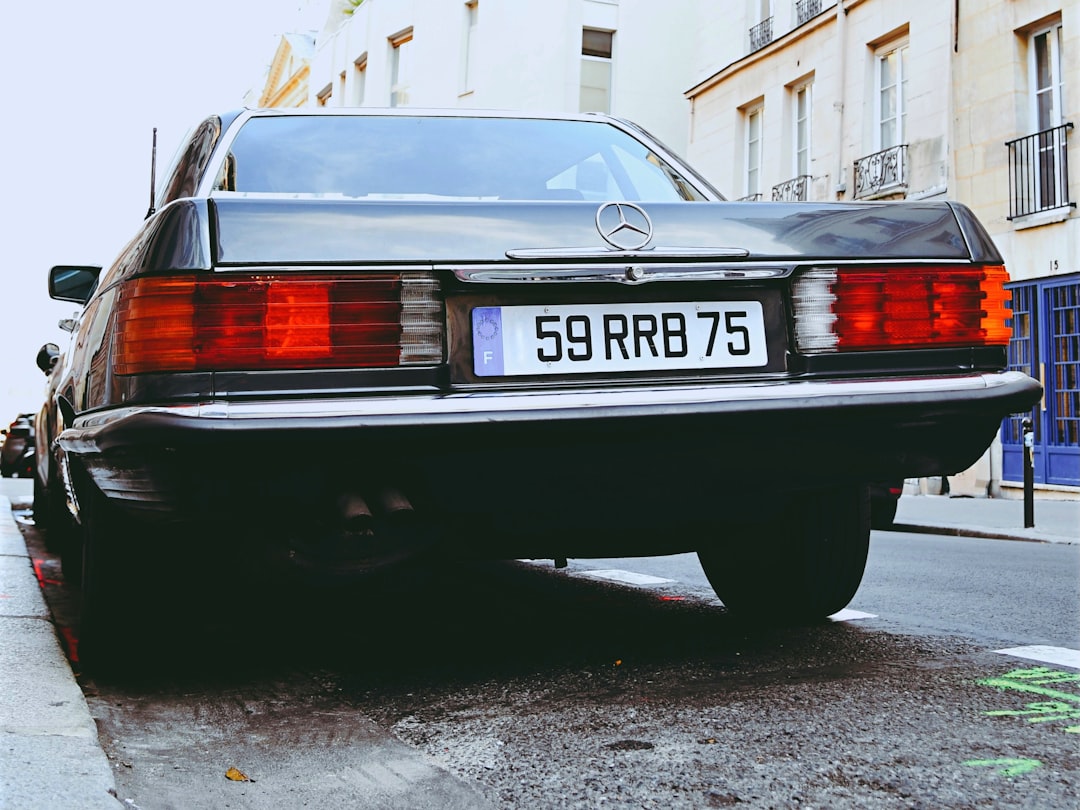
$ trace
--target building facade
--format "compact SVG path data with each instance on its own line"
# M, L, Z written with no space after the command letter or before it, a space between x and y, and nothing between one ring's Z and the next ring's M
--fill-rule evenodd
M1080 220L1075 209L1080 190L1080 137L1072 129L1080 113L1080 4L1058 0L965 0L961 3L877 0L744 0L741 19L704 19L697 52L711 55L715 67L685 93L690 106L688 158L731 197L748 200L901 200L952 199L969 205L987 227L1003 255L1013 280L1014 312L1010 364L1044 381L1046 399L1030 413L1006 420L999 437L978 465L950 479L951 491L974 495L996 494L1023 480L1022 418L1033 419L1035 480L1042 489L1075 492L1080 488Z
M643 126L677 152L685 152L688 128L687 105L682 93L694 80L695 59L684 38L701 4L695 0L666 0L663 14L657 14L655 3L642 0L419 0L331 0L325 25L318 36L310 81L311 105L346 106L513 109L566 112L601 111L625 117Z
M245 98L245 105L256 107L291 108L308 106L310 93L310 68L315 46L315 33L283 33L266 73L262 86L251 91Z
M952 80L953 160L951 181L955 198L967 203L985 224L1004 256L1012 278L1014 320L1009 363L1044 382L1045 398L1028 416L1033 424L1035 482L1045 486L1080 486L1080 222L1076 207L1080 192L1080 92L1080 3L1057 0L966 0L960 6ZM1007 421L1002 432L1002 477L1007 482L1023 481L1022 415Z

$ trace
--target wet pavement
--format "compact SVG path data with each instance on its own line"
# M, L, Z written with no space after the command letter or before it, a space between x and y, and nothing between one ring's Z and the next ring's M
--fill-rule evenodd
M0 486L0 716L0 808L109 807L123 806L115 796L115 782L84 697L67 660L42 594L39 581L11 507L28 508L32 493L31 481L3 479ZM1020 500L918 495L905 495L899 502L894 530L939 534L1054 543L1080 544L1080 500L1036 499L1034 527L1024 527L1024 503Z

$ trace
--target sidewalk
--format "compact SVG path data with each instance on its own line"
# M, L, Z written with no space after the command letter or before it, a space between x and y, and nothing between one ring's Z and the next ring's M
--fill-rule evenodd
M0 810L52 810L56 808L116 809L122 806L114 796L114 776L98 741L97 730L82 692L63 653L19 529L12 514L11 503L28 504L32 497L32 481L25 479L2 479L0 486Z
M904 494L899 501L893 530L986 538L1058 543L1080 544L1080 494L1076 500L1042 499L1036 497L1034 503L1034 527L1024 528L1024 500L957 497L936 495Z
M12 513L12 503L26 509L32 498L32 486L29 480L0 479L0 810L50 810L57 807L118 809L111 768L98 742L96 726L59 643L19 529ZM902 531L1041 542L1080 544L1080 500L1036 500L1034 505L1035 527L1023 529L1024 501L906 494L899 501L894 531Z

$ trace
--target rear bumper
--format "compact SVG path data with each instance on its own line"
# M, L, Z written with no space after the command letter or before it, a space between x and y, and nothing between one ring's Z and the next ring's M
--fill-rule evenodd
M344 399L225 402L117 409L82 416L58 438L63 451L77 458L106 495L146 511L180 511L213 501L218 493L235 505L308 484L326 489L346 480L406 480L438 511L525 510L542 500L617 499L623 490L669 499L712 498L723 484L747 490L902 478L955 472L973 463L989 445L1004 415L1027 409L1042 396L1040 384L1023 374L1008 372L946 377L637 388L554 392L387 396Z

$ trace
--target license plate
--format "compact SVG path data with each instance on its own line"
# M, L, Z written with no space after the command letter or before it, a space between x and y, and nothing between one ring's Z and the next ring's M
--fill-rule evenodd
M768 357L762 305L756 301L634 303L630 304L483 307L472 309L474 372L477 377L663 370L696 370L761 367L767 365Z

